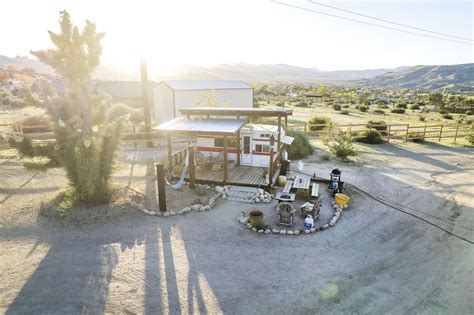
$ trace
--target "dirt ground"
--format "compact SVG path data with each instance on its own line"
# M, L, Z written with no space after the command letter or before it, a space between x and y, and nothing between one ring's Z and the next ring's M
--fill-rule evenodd
M84 213L96 213L93 220L82 222L46 218L38 214L41 204L50 201L67 183L61 170L36 173L24 171L16 159L2 158L0 162L0 312L8 314L140 313L161 314L214 313L248 314L329 313L432 313L465 314L474 312L474 248L472 244L453 236L409 215L388 207L362 194L353 195L351 208L334 228L314 234L295 237L252 233L235 220L241 211L249 209L253 205L221 200L214 210L166 218L151 217L142 214L123 203L106 206L83 208ZM474 242L474 153L472 149L429 144L385 144L377 146L364 146L364 152L355 163L336 163L342 170L343 179L408 212L415 214L464 238ZM122 151L114 180L121 185L154 185L152 162L164 156L165 151ZM326 177L335 163L319 158L326 153L320 150L305 162L304 171Z

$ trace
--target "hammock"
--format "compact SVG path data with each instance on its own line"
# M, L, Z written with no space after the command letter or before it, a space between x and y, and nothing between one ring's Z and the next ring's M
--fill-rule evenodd
M184 182L184 179L188 168L189 162L189 154L188 150L186 150L185 165L183 168L182 174L181 175L178 181L174 184L172 184L165 178L166 183L176 190L180 190L181 189Z

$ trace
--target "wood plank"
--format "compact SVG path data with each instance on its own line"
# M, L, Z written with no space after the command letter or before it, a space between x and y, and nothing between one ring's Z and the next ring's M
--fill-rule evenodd
M313 183L312 186L311 196L316 197L320 196L319 195L319 184Z

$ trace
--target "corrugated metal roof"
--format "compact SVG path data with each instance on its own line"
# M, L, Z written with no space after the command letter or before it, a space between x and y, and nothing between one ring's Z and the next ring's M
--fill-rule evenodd
M209 90L230 89L253 89L250 85L242 81L163 81L163 83L167 85L171 88L175 90Z
M218 134L233 135L246 123L246 119L188 119L183 117L179 117L159 125L152 129L165 132L175 133L196 134Z

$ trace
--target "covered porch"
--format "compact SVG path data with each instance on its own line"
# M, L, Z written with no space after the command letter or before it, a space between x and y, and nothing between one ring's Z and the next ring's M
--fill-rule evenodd
M280 163L283 147L281 136L282 127L286 129L287 116L293 111L285 109L267 109L203 108L181 109L180 112L187 117L179 117L153 128L166 134L168 148L168 169L173 176L178 177L184 167L189 167L184 179L190 182L192 188L195 183L218 184L227 184L260 187L271 186L276 180L279 173ZM240 133L242 128L256 117L278 117L278 131L275 141L270 146L270 151L268 155L268 167L245 166L240 164L242 151L241 137ZM199 155L193 142L198 136L215 137L221 138L223 143L223 152L217 158L209 161L209 157L204 159ZM174 152L172 147L173 137L188 137L188 147ZM229 153L234 153L237 157L229 160Z

